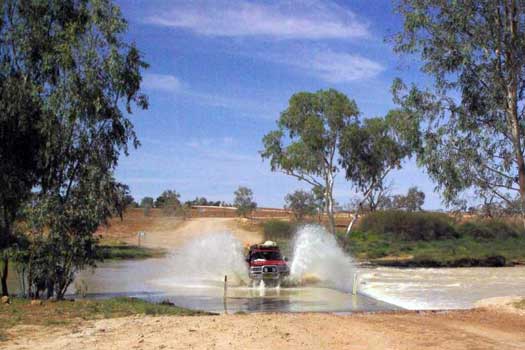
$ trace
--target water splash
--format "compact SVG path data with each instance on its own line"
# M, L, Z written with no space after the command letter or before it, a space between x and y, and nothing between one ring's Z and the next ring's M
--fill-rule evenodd
M247 265L244 259L242 243L230 233L213 233L195 239L189 242L173 253L170 259L170 264L173 268L172 280L194 284L199 282L205 285L212 283L218 285L223 283L224 276L228 275L228 284L233 285L248 284L248 276Z
M291 280L301 284L312 282L318 282L324 285L347 291L352 290L352 280L355 269L351 259L339 246L334 236L318 225L306 225L298 230L294 241L293 260L291 264Z

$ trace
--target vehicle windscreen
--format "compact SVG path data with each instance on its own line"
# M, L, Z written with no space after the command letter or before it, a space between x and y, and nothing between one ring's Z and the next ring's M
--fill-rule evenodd
M282 258L280 252L274 251L257 251L259 252L254 252L251 256L251 260L255 260L259 259L266 260L281 260Z

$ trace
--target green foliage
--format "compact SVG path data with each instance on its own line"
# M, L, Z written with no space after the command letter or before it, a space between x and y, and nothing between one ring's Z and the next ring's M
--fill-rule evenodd
M330 230L335 233L333 189L333 179L338 170L336 159L336 151L343 132L348 125L356 122L359 114L356 103L345 95L333 89L321 90L315 93L301 92L295 94L290 98L288 108L282 112L278 121L278 129L265 135L263 139L264 149L261 153L262 157L269 160L272 171L281 171L311 185L315 188L322 188L324 192L325 207L329 218ZM289 142L285 146L285 141Z
M481 197L498 199L510 203L520 196L520 210L523 214L525 196L525 163L523 155L523 141L525 137L525 125L523 121L523 111L525 79L525 28L522 24L525 13L525 4L521 1L457 1L403 0L398 2L397 10L404 19L403 31L394 37L396 51L411 54L418 54L422 65L422 71L434 78L434 89L422 90L415 86L408 86L398 79L394 81L393 88L395 101L400 104L415 125L419 125L418 154L419 163L425 165L427 172L443 192L446 202L451 203L468 190L473 190Z
M30 81L25 80L20 73L9 69L6 57L1 57L7 54L6 34L0 25L0 175L0 257L5 267L0 270L2 295L8 295L7 282L7 274L10 249L15 241L14 223L23 204L30 196L31 189L37 180L38 155L42 145L42 139L39 128L42 117L40 110L40 101L33 96L35 87Z
M457 231L460 236L469 236L478 239L488 239L490 240L497 239L517 238L524 231L522 227L520 228L515 225L512 225L501 220L481 220L479 221L468 221L457 226Z
M300 190L298 190L285 196L285 208L292 210L294 216L297 221L302 221L305 216L311 216L316 214L318 208L318 204L315 197L313 193Z
M148 248L144 247L125 245L99 245L97 248L97 259L102 260L120 260L143 259L157 257L164 255L165 252L155 249Z
M288 256L292 253L293 246L292 245L293 238L297 228L296 224L287 221L276 219L270 219L272 220L265 221L263 225L264 240L270 240L276 242L280 248L283 255Z
M154 205L154 199L151 197L144 197L141 201L139 206L142 208L143 208L144 216L146 216L146 217L150 215L150 212Z
M245 217L251 213L257 207L257 203L253 201L253 194L252 190L246 187L240 186L234 193L234 201L233 205L237 208L237 214L240 216Z
M184 205L180 205L177 207L176 208L173 214L175 216L184 220L187 218L190 212L190 208L185 204Z
M410 240L434 240L451 238L457 236L456 232L453 225L453 220L447 214L421 212L413 213L402 211L391 210L387 211L379 211L373 212L363 217L359 225L361 231L383 234L390 234L397 239Z
M509 265L515 262L525 261L525 241L522 228L513 224L497 220L478 220L455 224L452 219L443 214L435 213L415 213L396 211L371 213L363 218L358 230L346 236L342 231L337 234L342 245L355 257L362 260L372 260L375 264L401 266L427 266L431 267L460 266L496 266ZM430 222L422 226L420 220L424 218Z
M520 301L516 302L512 305L515 305L513 306L519 309L525 310L525 298L522 298Z
M413 150L409 142L405 140L395 131L398 124L399 112L390 112L386 118L372 118L366 119L361 123L357 122L350 125L345 128L338 149L341 156L340 162L345 171L346 178L358 189L367 195L374 189L383 185L383 181L385 177L391 170L400 168L402 160L411 155Z
M180 195L177 191L173 190L166 190L155 200L155 208L162 208L163 213L168 216L176 215L175 214L176 209L181 205L180 199Z
M24 232L27 236L25 248L16 253L17 262L25 268L28 281L28 294L35 296L46 289L48 296L62 297L79 269L94 265L96 241L92 234L108 217L122 212L130 201L127 187L114 180L113 173L121 153L127 154L129 144L139 146L129 116L133 105L142 108L147 108L147 98L140 92L141 70L147 67L136 47L124 41L126 23L117 7L110 1L25 1L5 0L0 7L2 21L0 27L0 85L2 89L14 79L18 79L18 94L8 89L2 91L1 115L6 116L10 141L18 142L24 138L28 148L35 142L36 147L13 150L13 157L26 157L27 164L10 164L19 172L28 172L20 178L33 188L34 192L24 212L27 225ZM27 190L11 188L19 197L24 199ZM21 126L15 130L9 126ZM3 208L6 203L1 197Z
M154 203L154 199L151 197L145 197L141 199L140 206L141 208L145 208L146 206L153 207Z
M421 211L424 204L425 198L425 193L421 191L415 186L409 188L406 195L396 195L392 197L391 202L391 208L396 209L405 210L411 212L417 211Z
M194 200L188 201L185 202L185 205L190 206L194 206L198 205L203 206L219 206L223 205L224 206L228 206L223 204L225 203L224 202L218 201L212 201L208 200L204 197L196 197Z
M272 220L265 221L263 225L263 230L265 239L275 241L288 240L292 239L295 230L295 226L289 222L281 220L275 219L270 219Z
M401 240L390 234L365 233L361 231L354 231L349 236L341 232L340 237L341 242L356 259L367 260L380 265L409 266L444 267L471 266L499 266L525 260L525 238L510 238L488 239L479 240L469 236L458 238L425 241L427 240L412 241Z

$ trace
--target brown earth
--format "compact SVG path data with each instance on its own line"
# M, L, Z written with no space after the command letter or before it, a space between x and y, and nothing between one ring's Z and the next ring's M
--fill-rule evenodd
M162 215L160 211L156 210L151 212L150 216L144 216L143 210L127 210L123 220L115 218L110 221L108 226L101 227L97 233L102 239L102 243L106 243L123 242L134 245L138 244L139 240L137 236L138 232L143 232L146 234L140 240L141 245L152 248L162 248L166 249L175 248L200 235L229 231L243 243L258 243L263 240L263 236L259 226L249 224L238 218L222 218L212 217L192 218L184 220L181 218Z
M431 312L412 312L340 315L316 313L300 314L265 314L183 317L157 317L141 316L83 322L79 325L69 327L49 328L38 326L19 326L9 330L11 336L15 335L14 339L0 345L7 349L185 349L341 349L441 349L445 350L460 349L525 349L525 317L516 314L478 309L469 311Z

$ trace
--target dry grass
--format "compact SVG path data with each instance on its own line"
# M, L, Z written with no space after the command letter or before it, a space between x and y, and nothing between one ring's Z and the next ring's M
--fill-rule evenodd
M110 246L119 245L123 243L132 244L137 244L138 240L137 233L141 231L146 232L153 232L173 230L184 222L181 218L170 216L165 216L160 209L151 209L149 215L145 217L143 209L128 209L125 213L122 220L118 217L112 218L109 222L107 226L101 226L97 232L101 239L101 244Z
M521 299L523 300L514 303L513 306L521 310L525 310L525 298Z
M6 330L15 326L20 325L59 326L66 325L77 324L84 320L102 319L128 316L137 314L152 315L176 315L180 316L203 315L208 313L181 308L172 305L162 304L154 304L139 299L122 297L104 300L88 300L72 301L68 300L60 301L45 301L40 304L31 305L30 300L17 298L12 299L10 304L0 304L0 341L7 340L8 336Z

